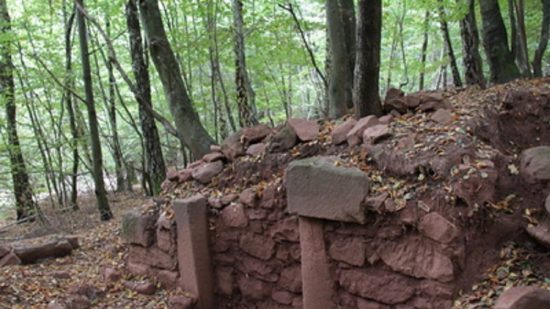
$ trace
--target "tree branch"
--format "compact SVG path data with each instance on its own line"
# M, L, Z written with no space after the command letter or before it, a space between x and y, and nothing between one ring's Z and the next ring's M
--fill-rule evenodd
M163 116L157 112L150 106L142 103L144 102L135 85L126 73L118 61L115 50L113 46L112 41L94 18L88 14L86 10L83 8L75 1L75 6L77 10L81 12L83 16L93 24L106 42L109 54L109 59L130 89L136 98L138 102L151 117L160 122L168 133L176 137L185 145L184 139L169 121Z
M304 44L315 70L322 80L325 88L328 88L328 83L324 75L317 64L313 51L310 46L308 42L304 32L298 18L297 17L293 7L292 3L287 3L286 5L282 4L277 5L284 10L290 13L296 25L296 27Z

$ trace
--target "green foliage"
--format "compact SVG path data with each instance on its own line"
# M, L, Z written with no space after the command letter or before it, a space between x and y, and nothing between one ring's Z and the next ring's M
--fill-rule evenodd
M64 35L65 24L73 8L73 1L10 0L8 4L12 18L13 35L0 36L0 44L12 43L16 70L16 98L21 141L35 187L45 189L45 169L40 153L49 149L53 173L69 175L71 167L71 137L65 100L65 91L58 83L70 78L74 80L74 92L83 96L78 40L75 27L72 33L73 73L65 71ZM292 18L288 12L278 6L285 1L268 0L264 1L244 1L245 42L249 74L252 81L261 121L279 123L285 120L285 104L289 103L292 116L303 117L320 114L325 94ZM229 0L162 0L160 5L169 39L180 63L186 84L201 119L211 134L223 130L214 126L216 122L211 92L209 48L213 48L213 33L208 30L208 20L215 17L216 40L222 76L233 117L237 117L234 80L235 68L231 4ZM391 72L391 86L404 85L404 91L418 90L418 78L423 66L420 61L426 10L431 14L427 31L429 39L425 71L427 88L435 88L442 67L449 63L443 51L437 6L442 2L450 29L452 41L460 68L462 55L459 22L466 13L466 1L448 0L384 0L383 18L381 78L381 93L385 92L387 80ZM132 76L125 17L125 0L86 0L87 10L105 30L108 21L118 60L127 73ZM99 71L92 60L94 88L102 135L104 157L108 172L113 170L112 150L106 105L103 94L108 85L107 70L100 51L107 55L104 41L94 26L89 25L92 59L97 59ZM291 0L316 59L323 72L326 52L324 0ZM125 159L141 163L141 142L132 125L133 121L139 121L137 105L132 94L119 75L115 73L119 90L125 106L117 100L118 131ZM540 1L525 1L527 38L531 58L538 43L542 13ZM168 135L160 125L161 136L168 165L182 164L178 140ZM159 79L151 65L154 109L171 120ZM0 184L9 183L9 167L5 153L7 145L1 143L0 152ZM86 132L84 105L75 98L80 131ZM85 135L79 142L84 164L86 160L87 140ZM40 126L44 140L40 151L35 127ZM223 92L217 83L215 93L219 104L223 104ZM502 14L507 23L507 1L501 0ZM402 17L403 21L402 34L398 27ZM401 39L404 47L404 61L400 45ZM34 123L31 118L31 110L35 115ZM547 52L545 63L550 63ZM4 121L0 116L0 128Z

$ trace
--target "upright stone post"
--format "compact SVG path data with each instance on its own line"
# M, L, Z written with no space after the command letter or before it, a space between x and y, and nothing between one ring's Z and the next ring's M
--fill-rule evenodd
M329 260L326 249L323 228L324 220L359 223L364 224L366 220L363 202L369 191L368 175L356 168L339 167L334 157L315 157L291 162L286 171L286 179L288 211L299 215L299 224L301 255L301 271L303 287L303 308L307 309L328 308L326 309L336 308L333 298L335 292L334 279L331 275Z
M173 205L176 216L177 234L177 255L180 277L179 284L181 288L194 294L197 298L196 309L211 309L215 308L212 265L209 251L208 236L207 201L202 195L196 195L190 198L182 200L176 200Z
M301 269L302 281L303 309L310 309L323 308L330 309L336 307L332 299L334 292L334 284L330 274L328 258L326 252L323 229L323 220L304 217L299 217L300 244L301 248Z

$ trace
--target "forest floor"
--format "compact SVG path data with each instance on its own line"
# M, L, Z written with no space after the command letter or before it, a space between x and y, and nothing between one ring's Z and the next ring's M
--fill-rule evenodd
M80 248L73 251L71 255L61 258L45 260L37 264L0 267L0 308L46 308L51 301L67 298L69 291L84 290L91 300L93 307L102 308L165 308L169 295L179 291L169 292L159 287L153 296L139 294L127 288L123 283L127 280L140 280L127 272L125 268L126 249L119 235L122 214L128 210L142 205L150 199L137 194L111 193L109 198L115 218L108 222L100 222L93 195L84 195L79 198L80 211L47 214L51 224L46 225L36 222L14 226L0 234L0 245L24 238L30 240L48 238L57 235L78 235ZM121 276L120 280L106 280L102 273L107 268L115 269Z

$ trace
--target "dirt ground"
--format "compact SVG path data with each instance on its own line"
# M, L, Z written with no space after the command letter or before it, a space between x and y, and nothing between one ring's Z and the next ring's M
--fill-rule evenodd
M51 301L66 298L70 289L87 289L93 306L99 308L165 308L169 292L159 287L153 296L140 295L126 288L122 283L126 280L140 280L126 273L124 266L126 250L119 236L121 215L127 210L139 206L148 201L148 198L135 194L118 194L110 194L109 198L115 218L108 222L100 222L93 196L86 195L79 198L81 211L74 212L54 213L50 210L44 209L51 224L45 225L37 222L13 226L0 235L0 245L23 238L27 241L36 241L56 235L75 235L79 237L80 247L67 257L47 260L31 265L11 266L0 268L0 308L46 308ZM103 279L102 270L106 267L114 268L122 275L121 279L115 282ZM171 290L172 294L179 292Z

